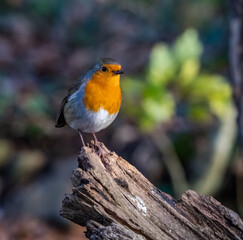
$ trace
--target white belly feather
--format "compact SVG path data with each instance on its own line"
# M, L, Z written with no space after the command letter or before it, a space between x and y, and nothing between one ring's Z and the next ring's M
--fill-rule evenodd
M83 103L84 90L85 84L81 85L78 91L77 91L68 98L68 102L66 104L64 108L64 113L65 119L69 126L77 130L88 133L95 133L105 128L111 124L114 120L116 117L118 113L115 113L111 115L110 116L109 112L102 108L101 108L96 112L90 111L86 109Z

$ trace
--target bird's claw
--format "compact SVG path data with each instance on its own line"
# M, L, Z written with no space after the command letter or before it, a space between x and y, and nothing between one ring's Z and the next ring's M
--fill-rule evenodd
M105 157L105 153L101 146L100 147L100 143L98 142L96 142L95 145L98 149L98 151L96 152L99 157L103 160Z

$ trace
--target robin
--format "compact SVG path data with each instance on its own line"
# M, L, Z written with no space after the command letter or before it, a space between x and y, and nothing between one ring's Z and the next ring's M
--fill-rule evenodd
M102 150L96 137L95 133L109 126L114 120L118 114L120 108L121 102L120 75L124 73L121 69L121 65L114 59L110 58L103 58L97 60L93 66L88 70L86 74L74 83L69 90L62 102L58 114L57 121L55 127L59 128L64 126L67 124L72 128L78 131L83 145L85 146L84 140L81 132L92 133L94 137L96 145L99 149L98 154L102 156Z

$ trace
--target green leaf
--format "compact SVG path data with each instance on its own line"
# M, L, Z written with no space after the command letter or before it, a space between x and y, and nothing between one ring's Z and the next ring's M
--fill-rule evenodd
M147 79L151 82L158 85L159 84L164 84L171 80L172 77L175 73L176 68L173 57L170 50L166 44L160 43L154 46L151 52Z
M145 98L142 102L142 107L146 115L150 117L155 123L160 123L168 120L169 119L170 119L174 112L174 100L171 94L169 93L165 93L161 98L160 100L151 98Z
M196 78L199 73L200 63L198 60L194 59L189 59L183 63L181 67L179 75L180 81L179 83L184 86L189 84Z
M198 33L193 29L189 29L185 31L182 36L179 37L176 41L173 47L173 52L178 64L182 64L186 61L188 60L199 59L201 55L202 51L202 45L199 40Z
M189 115L188 117L197 122L206 122L210 120L212 116L209 110L209 106L205 103L198 102L193 104L192 104L189 109Z
M208 103L211 112L217 116L222 117L227 109L227 107L231 100L232 92L231 94L231 89L229 85L223 77L218 75L207 75L205 74L198 77L191 86L190 91L190 101L194 102L199 101L204 101Z

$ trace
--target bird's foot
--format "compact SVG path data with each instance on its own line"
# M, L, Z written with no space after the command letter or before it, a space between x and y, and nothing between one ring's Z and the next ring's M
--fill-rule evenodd
M102 160L104 160L105 154L105 153L100 144L100 141L99 143L96 136L94 132L93 134L95 142L94 144L98 149L97 153L98 155L101 159Z
M95 145L98 149L96 152L99 157L103 160L105 157L105 152L102 148L100 144L101 143L97 141L96 143L95 141Z

